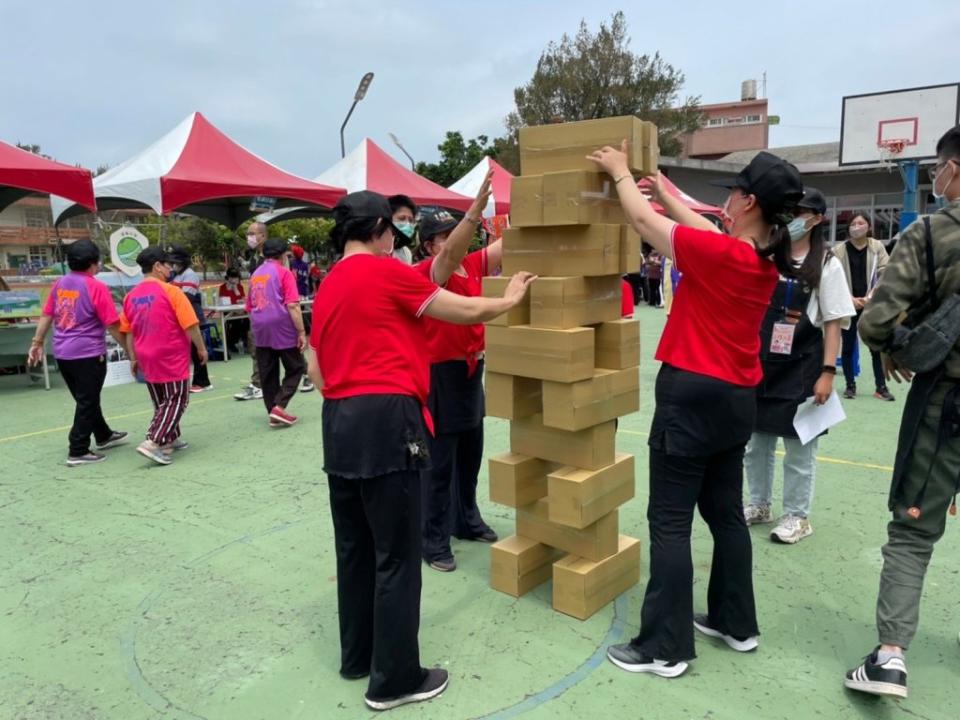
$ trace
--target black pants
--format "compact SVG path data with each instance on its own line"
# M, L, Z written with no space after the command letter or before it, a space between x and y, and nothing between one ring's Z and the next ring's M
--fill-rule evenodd
M92 433L98 443L106 442L113 432L104 419L101 408L101 394L106 374L106 364L104 355L86 358L69 360L57 359L57 365L76 403L73 423L69 435L69 456L74 457L82 456L90 452L90 438Z
M256 347L256 360L263 400L268 412L276 406L285 409L291 399L297 391L305 370L305 363L303 355L296 347L287 349L279 350L267 347ZM284 377L281 385L280 376L280 367L282 363L284 370Z
M635 306L645 299L645 278L639 273L630 273L626 275L626 279L632 290L633 302Z
M477 504L477 484L483 456L484 428L482 423L474 428L457 433L439 433L429 441L431 468L424 471L423 514L423 556L426 561L451 558L450 535L463 539L474 538L489 530L480 513Z
M328 477L337 562L337 582L341 651L341 673L348 676L370 672L368 698L385 699L408 693L419 686L426 675L420 664L418 639L421 586L420 535L420 471L408 470L366 479L350 479L332 475Z
M694 507L698 507L713 536L714 548L708 591L708 612L712 626L735 637L748 637L758 634L752 579L752 545L742 510L743 462L744 449L742 445L705 457L680 457L650 448L650 494L647 517L650 530L650 577L643 604L640 634L632 641L646 656L669 661L689 660L695 657L693 618L693 570L690 541Z
M859 340L857 329L862 310L860 310L855 317L851 318L850 328L842 331L842 365L846 386L856 386L856 380L854 370L853 356ZM883 390L886 386L880 353L870 350L876 389Z
M648 288L649 290L647 299L650 306L658 307L661 303L661 279L648 278Z
M191 356L193 363L193 370L192 385L206 388L211 385L206 364L201 364L199 353L195 345L191 344Z

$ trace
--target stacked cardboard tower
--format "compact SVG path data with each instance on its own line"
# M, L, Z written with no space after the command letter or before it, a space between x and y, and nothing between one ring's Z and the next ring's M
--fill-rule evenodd
M503 277L484 279L484 294L498 297L512 274L523 269L539 275L525 303L486 326L487 414L510 420L510 452L489 460L490 499L517 509L516 534L492 545L491 586L517 598L553 576L553 609L584 620L639 581L640 541L619 533L618 508L634 496L635 458L615 451L616 418L639 410L639 326L637 320L621 319L621 274L640 270L640 238L627 224L612 180L585 157L595 149L629 140L629 165L634 174L648 175L657 171L657 128L632 116L521 129L520 138L521 176L514 178L511 195L511 226L503 239Z

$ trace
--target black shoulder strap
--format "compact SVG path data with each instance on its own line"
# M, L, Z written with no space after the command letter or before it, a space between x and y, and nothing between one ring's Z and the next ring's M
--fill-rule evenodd
M939 304L936 291L935 278L935 264L932 243L932 237L929 216L923 216L923 222L925 230L926 260L926 264L928 284L928 290L930 299L931 311L937 308Z

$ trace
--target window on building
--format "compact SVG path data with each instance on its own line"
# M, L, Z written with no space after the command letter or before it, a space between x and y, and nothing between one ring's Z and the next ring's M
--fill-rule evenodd
M739 116L737 117L730 117L725 119L726 124L744 124L744 116Z
M707 121L707 127L717 127L723 125L724 119L722 118L709 118Z
M28 251L29 253L29 263L39 263L41 264L46 263L48 255L46 246L31 246Z
M30 207L24 210L25 223L26 227L39 228L50 226L50 212L42 208L36 208Z
M86 218L82 217L72 217L66 221L66 227L73 229L88 229L88 222Z
M762 122L762 116L758 114L748 115L746 119L746 123L754 123L754 124Z

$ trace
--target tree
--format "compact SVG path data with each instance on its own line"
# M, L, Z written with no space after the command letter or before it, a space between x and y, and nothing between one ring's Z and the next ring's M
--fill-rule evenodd
M575 36L563 35L559 42L550 42L541 56L531 81L513 91L517 109L505 119L509 135L499 140L500 162L513 171L520 170L515 162L517 130L524 126L635 114L658 125L660 150L663 155L678 155L681 149L680 136L698 128L702 122L698 97L688 97L679 103L679 95L685 80L684 74L662 59L660 55L635 54L631 51L625 15L620 11L613 15L610 24L601 23L595 35L583 20Z
M421 162L416 165L416 172L421 175L444 187L448 187L462 177L485 157L497 157L497 152L494 146L489 145L489 138L483 134L466 142L459 131L450 131L446 133L445 140L437 147L442 157L438 163L425 163Z
M278 221L270 225L268 232L270 237L278 238L298 244L313 257L329 262L333 256L333 249L330 243L330 232L334 224L333 219L321 218L297 218L289 220Z
M16 147L46 159L52 160L52 157L46 154L42 153L41 146L37 144L22 143L18 141L16 143Z

